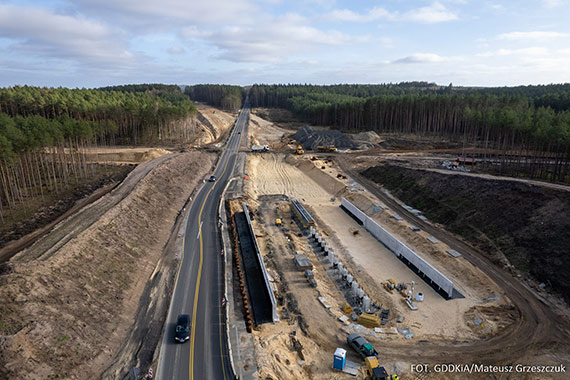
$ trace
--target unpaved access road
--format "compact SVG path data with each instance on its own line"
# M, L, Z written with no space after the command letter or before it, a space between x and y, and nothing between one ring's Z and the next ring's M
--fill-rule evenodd
M75 208L72 209L69 217L56 226L56 228L50 233L49 229L45 231L46 235L24 237L15 243L17 243L24 239L38 239L31 247L14 257L14 261L28 261L38 259L45 260L95 222L100 219L103 214L116 205L128 195L130 194L133 189L151 170L168 160L180 154L176 153L163 156L141 164L136 167L119 186L109 193L107 197L103 197L74 213ZM11 245L5 247L6 251L6 256L0 255L0 262L8 259L18 251L7 250ZM49 227L52 228L57 224L55 223Z
M450 233L421 220L403 208L398 202L381 191L378 185L365 178L350 167L344 159L335 160L344 171L406 220L434 236L454 249L462 253L465 258L480 269L502 288L506 296L511 300L518 310L520 319L505 329L503 333L487 340L463 342L423 342L419 345L391 344L384 354L391 358L405 360L416 358L429 362L447 362L451 360L456 363L467 362L512 363L527 360L528 364L546 360L537 355L537 351L543 354L555 356L562 353L558 363L570 363L570 324L567 319L555 313L546 300L540 298L527 287L508 273L499 268L470 246L456 238Z

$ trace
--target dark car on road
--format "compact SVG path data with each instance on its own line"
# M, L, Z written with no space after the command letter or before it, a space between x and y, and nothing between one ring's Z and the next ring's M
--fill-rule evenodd
M185 314L178 315L175 331L175 341L182 343L190 338L190 322L189 315Z
M211 177L210 175L209 182L215 182L216 180L216 178L213 174Z

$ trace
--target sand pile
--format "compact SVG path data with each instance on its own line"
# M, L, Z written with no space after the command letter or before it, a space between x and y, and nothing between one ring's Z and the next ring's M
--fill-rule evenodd
M366 132L361 132L355 135L354 136L354 140L358 141L362 141L370 143L377 143L381 141L380 137L376 132L372 131L368 131Z
M151 160L162 156L170 153L170 152L164 149L158 148L153 148L155 149L151 149L143 154L141 160L141 162L143 162Z

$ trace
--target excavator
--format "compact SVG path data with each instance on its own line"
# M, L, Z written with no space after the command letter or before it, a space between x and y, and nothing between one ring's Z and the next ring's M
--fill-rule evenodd
M296 154L298 155L302 155L304 154L304 150L302 145L297 145L296 150Z

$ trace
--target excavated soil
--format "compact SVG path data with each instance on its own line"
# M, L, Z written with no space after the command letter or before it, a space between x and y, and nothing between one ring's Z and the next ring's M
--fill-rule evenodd
M551 291L561 295L570 302L570 257L567 252L570 244L570 193L514 181L484 179L467 176L451 176L431 171L414 170L393 166L377 166L364 171L363 175L383 185L405 202L425 212L428 218L445 225L448 229L464 237L489 255L492 260L501 265L512 264L523 273L530 273L539 283L543 283Z

